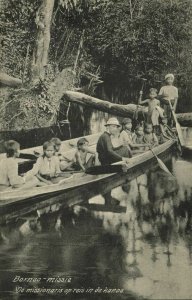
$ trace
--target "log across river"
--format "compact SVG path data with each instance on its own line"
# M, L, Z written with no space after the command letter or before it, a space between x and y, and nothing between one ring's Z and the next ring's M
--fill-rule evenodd
M113 103L96 98L79 92L70 91L66 91L64 95L64 99L69 102L82 105L88 107L99 110L105 112L110 113L110 114L122 117L133 117L135 112L137 111L139 115L143 114L147 114L147 108L144 106L132 104L122 105ZM192 113L179 113L181 114L176 114L177 118L177 119L182 126L185 126L192 127Z

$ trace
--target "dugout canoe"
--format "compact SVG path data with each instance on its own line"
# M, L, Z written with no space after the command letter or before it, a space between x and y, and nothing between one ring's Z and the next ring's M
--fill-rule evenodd
M104 194L110 191L111 189L131 180L144 173L148 170L157 166L157 161L151 150L145 152L137 155L131 158L126 173L122 171L117 173L97 175L93 175L81 173L75 173L64 179L59 183L44 187L37 187L27 190L11 189L1 192L0 193L0 224L2 224L23 215L42 208L56 204L60 204L65 207L71 206L90 199L92 197L98 194ZM171 158L174 152L176 152L176 143L174 140L170 140L158 146L153 149L156 155L165 162ZM70 159L73 157L76 150L76 144L78 139L71 139L62 143L64 156ZM90 146L94 149L96 146L97 141L100 134L95 134L85 137L88 139ZM29 155L33 155L34 151L42 153L42 146L23 150L21 152ZM29 167L30 159L20 159L18 161L20 168ZM0 155L1 160L2 155Z

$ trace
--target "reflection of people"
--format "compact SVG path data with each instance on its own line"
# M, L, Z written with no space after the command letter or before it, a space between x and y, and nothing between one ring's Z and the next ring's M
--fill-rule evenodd
M101 164L104 165L109 164L120 161L127 161L127 160L130 156L130 152L127 146L124 146L121 138L120 137L120 131L119 129L121 126L116 118L110 118L107 122L106 126L106 130L100 137L98 141L97 146L98 157Z

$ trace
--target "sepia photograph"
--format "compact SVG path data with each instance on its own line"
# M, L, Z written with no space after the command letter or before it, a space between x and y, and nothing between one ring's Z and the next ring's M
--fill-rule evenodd
M56 299L81 300L173 300L192 299L192 111L192 0L0 0L0 300Z

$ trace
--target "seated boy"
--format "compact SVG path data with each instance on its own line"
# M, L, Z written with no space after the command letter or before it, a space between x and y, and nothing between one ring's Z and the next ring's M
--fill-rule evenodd
M153 147L154 147L158 145L158 139L156 135L153 131L153 127L152 124L150 124L146 123L144 127L144 139L145 143L150 144L152 148Z
M77 150L75 154L75 162L73 165L76 170L82 170L84 171L89 167L93 166L95 161L95 151L91 150L88 146L88 140L85 138L80 138L77 143ZM89 159L87 161L87 156L89 152L91 155Z
M135 132L133 136L133 143L138 144L145 144L144 137L144 130L142 125L138 125L135 129Z
M18 188L28 188L36 186L38 180L35 177L31 178L30 182L25 183L25 177L22 177L18 175L18 163L16 159L19 157L19 153L20 147L19 143L13 140L9 140L9 141L5 143L5 145L6 157L1 159L0 162L0 190L3 190L9 187Z
M55 151L55 155L58 156L60 163L60 167L61 171L63 171L71 167L74 162L73 160L71 161L69 160L65 157L63 155L60 150L61 150L61 140L59 138L55 137L51 139L51 141L54 145Z
M170 139L174 139L175 137L175 135L169 126L167 125L168 121L167 117L165 116L161 118L160 125L160 133L159 142L160 144L165 142Z

